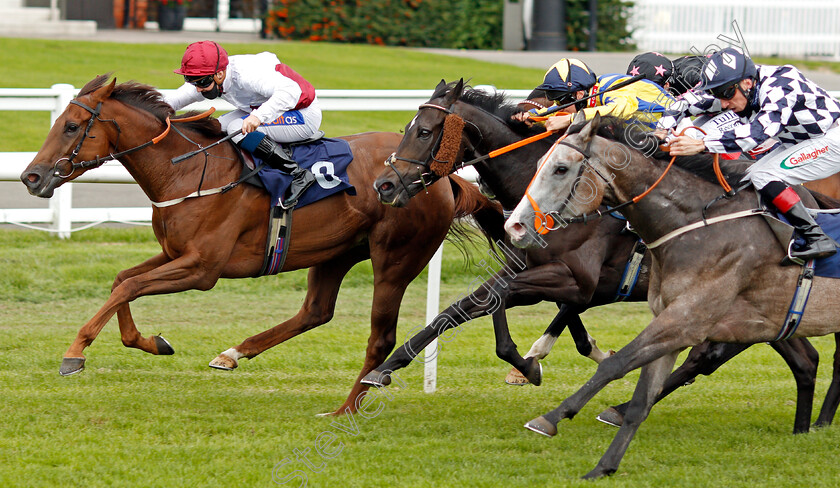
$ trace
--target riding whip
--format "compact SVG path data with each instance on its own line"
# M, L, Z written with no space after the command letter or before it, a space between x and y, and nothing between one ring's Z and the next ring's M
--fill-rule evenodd
M643 74L639 74L621 82L617 83L602 91L599 91L594 94L573 101L562 105L551 107L545 112L540 115L542 116L546 116L578 103L598 96L604 93L622 88L645 78Z

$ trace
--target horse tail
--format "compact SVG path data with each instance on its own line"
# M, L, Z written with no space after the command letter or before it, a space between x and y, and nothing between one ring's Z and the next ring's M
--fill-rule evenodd
M450 232L456 236L456 246L458 240L467 240L470 234L462 220L471 217L478 226L491 246L498 242L503 242L505 238L504 225L505 221L501 206L498 202L491 200L482 194L475 185L456 175L450 175L449 179L455 200L455 209L454 218L458 220L453 226Z

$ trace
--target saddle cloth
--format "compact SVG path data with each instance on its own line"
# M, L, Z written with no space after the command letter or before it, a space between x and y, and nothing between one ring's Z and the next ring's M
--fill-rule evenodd
M840 278L840 251L831 256L821 259L815 260L815 276L831 278ZM836 213L817 213L815 219L825 233L836 241L840 241L840 214ZM805 240L794 233L794 240L797 245L803 245ZM788 223L782 214L774 213L778 219L786 224Z
M295 209L315 202L337 193L344 191L351 195L356 195L356 190L350 182L347 173L347 168L354 158L348 142L341 139L323 138L310 143L293 145L293 159L303 168L309 169L314 175L317 181L300 197ZM257 174L272 198L272 207L278 205L292 181L291 176L278 170L265 165ZM258 158L254 158L256 164L262 163Z

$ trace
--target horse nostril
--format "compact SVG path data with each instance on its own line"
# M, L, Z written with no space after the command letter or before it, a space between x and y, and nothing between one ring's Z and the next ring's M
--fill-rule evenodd
M394 188L394 184L390 182L385 182L380 185L379 190L381 193L385 193L387 194L392 192Z
M28 186L32 187L36 185L37 185L40 180L40 176L36 173L32 172L33 173L29 173L24 176L24 183Z

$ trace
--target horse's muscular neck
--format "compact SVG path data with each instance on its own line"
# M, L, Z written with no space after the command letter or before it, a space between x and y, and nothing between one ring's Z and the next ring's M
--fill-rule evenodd
M627 216L634 228L646 242L652 242L670 232L703 219L702 209L724 191L720 188L700 178L688 174L679 168L673 167L654 190L637 203L628 207L623 213ZM663 164L656 165L634 160L625 170L612 172L615 176L611 186L614 194L611 198L610 205L620 204L642 193L659 178L665 168ZM712 205L708 210L707 217L730 213L749 208L749 204L723 200ZM642 154L634 154L633 158L643 158ZM650 215L657 215L656 219L651 219Z
M149 198L153 201L163 201L184 196L197 190L204 166L205 156L201 154L175 165L170 162L171 158L198 148L185 139L172 128L167 136L158 143L142 150L122 156L120 160ZM119 150L123 150L143 144L158 136L165 129L158 119L148 112L128 106L124 106L123 110L134 111L133 122L122 122L123 131L120 137ZM224 185L236 178L228 174L231 164L218 164L218 158L212 158L212 164L208 164L202 187L206 189ZM189 135L195 142L206 145L207 141L190 134ZM135 114L141 114L142 122L138 123Z
M476 170L480 175L484 183L491 189L502 206L508 210L513 210L523 196L530 180L536 170L536 161L548 150L548 145L539 141L476 165ZM480 155L485 155L492 151L521 140L523 138L497 120L479 110L473 109L474 114L469 115L481 128L484 132L481 143L475 148Z

